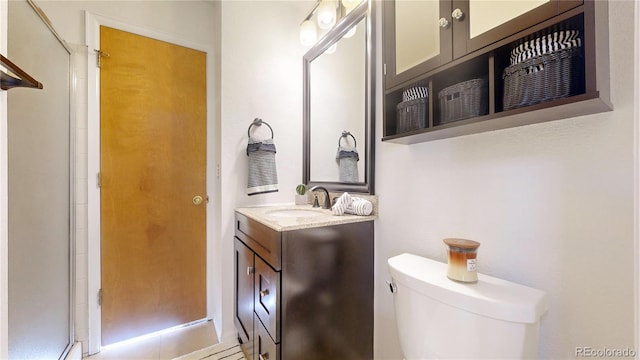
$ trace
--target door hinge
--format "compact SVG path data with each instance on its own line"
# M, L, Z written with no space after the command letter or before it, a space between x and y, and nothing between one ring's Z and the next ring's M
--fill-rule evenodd
M100 68L101 66L101 59L102 57L106 57L106 58L110 57L110 54L97 49L93 49L96 54L96 67Z
M102 304L102 289L99 289L98 292L97 297L98 305L101 306Z
M386 64L387 63L383 64L383 75L386 75L387 73L387 68Z
M96 175L96 184L98 188L101 188L101 172L98 172Z

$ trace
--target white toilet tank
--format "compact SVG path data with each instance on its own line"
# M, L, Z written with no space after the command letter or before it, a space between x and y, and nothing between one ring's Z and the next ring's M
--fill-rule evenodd
M389 270L396 288L394 299L398 330L403 354L406 360L443 359L449 358L462 359L510 359L537 358L538 346L539 320L549 307L547 295L542 291L478 273L478 283L458 283L447 278L447 264L406 253L388 259Z

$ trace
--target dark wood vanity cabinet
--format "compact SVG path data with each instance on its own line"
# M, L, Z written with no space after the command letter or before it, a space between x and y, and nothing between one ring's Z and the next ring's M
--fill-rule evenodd
M373 221L316 227L278 232L237 212L234 244L235 252L235 320L238 337L247 358L251 360L278 360L373 359Z
M513 14L506 11L499 15L500 8L507 6L522 6L533 2L511 2L463 0L443 0L436 2L383 0L383 52L384 92L383 141L409 144L530 124L612 110L609 98L608 27L608 3L603 0L549 0L528 8L522 8ZM549 96L550 100L527 103L514 108L505 99L516 92L507 92L505 76L511 65L512 50L525 43L529 44L544 36L568 30L578 32L580 43L577 59L571 67L573 90L566 96ZM469 82L484 78L487 90L479 101L483 110L451 121L445 114L449 109L439 97L440 92L455 85ZM407 128L400 121L399 113L404 91L415 87L428 88L427 110L421 109L419 125ZM420 31L408 31L407 18L421 18L407 15L408 11L400 7L421 4L438 4L440 26L433 25L436 20L435 10L428 21L419 25L430 24L431 41ZM415 49L432 46L421 58ZM423 38L413 41L411 33L422 33ZM533 71L544 70L544 66L532 66ZM535 92L553 92L544 88L536 88ZM407 57L400 52L403 47L409 50ZM557 83L568 83L563 78ZM432 45L440 41L439 46Z

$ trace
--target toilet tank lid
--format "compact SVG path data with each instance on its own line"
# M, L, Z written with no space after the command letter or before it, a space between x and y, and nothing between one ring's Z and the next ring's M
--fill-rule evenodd
M447 278L447 264L411 254L406 253L388 259L388 265L392 278L396 282L443 303L477 314L501 320L522 323L535 323L549 309L549 302L546 293L540 290L493 277L478 273L478 283L460 283Z

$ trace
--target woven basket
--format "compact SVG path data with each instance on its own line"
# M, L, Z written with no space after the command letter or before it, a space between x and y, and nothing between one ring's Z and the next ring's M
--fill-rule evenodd
M510 65L514 65L521 62L528 60L534 57L574 47L580 47L581 43L580 32L577 30L564 30L551 33L529 41L524 42L513 48L511 52L510 61Z
M414 86L414 87L406 89L402 92L402 102L414 100L420 98L424 98L428 97L428 88L425 86Z
M580 47L574 47L551 53L541 55L520 63L506 67L503 73L504 85L503 109L507 110L535 104L578 94L584 92L584 67Z
M447 123L472 117L486 115L488 112L488 83L487 78L480 78L466 81L450 86L441 90L438 95L440 106L440 124Z
M428 97L402 102L397 105L397 110L396 133L400 133L425 128L427 124L428 112Z

